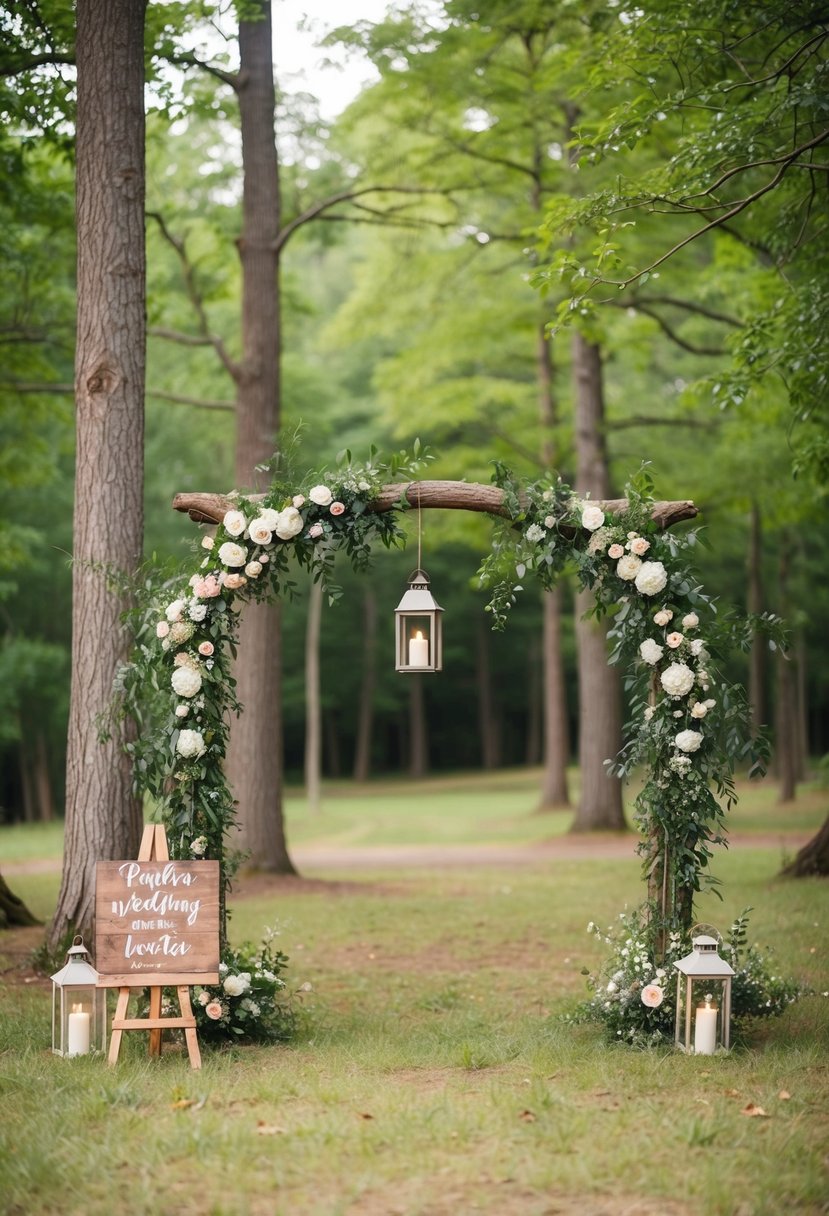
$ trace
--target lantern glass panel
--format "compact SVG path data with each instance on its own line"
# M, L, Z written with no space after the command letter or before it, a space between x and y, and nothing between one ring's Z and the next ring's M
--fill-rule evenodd
M52 1052L62 1056L86 1055L95 1050L104 1050L106 1039L106 991L97 987L98 974L89 963L87 952L76 938L76 943L69 951L66 965L53 976L52 1033Z
M679 974L677 989L676 1032L676 1044L689 1054L712 1055L718 1051L729 1050L730 1043L731 977L720 977L686 976Z

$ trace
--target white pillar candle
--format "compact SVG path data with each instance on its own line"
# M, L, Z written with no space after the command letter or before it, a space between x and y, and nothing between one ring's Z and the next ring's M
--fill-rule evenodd
M408 661L410 667L427 667L429 663L429 645L428 638L424 637L422 632L418 631L409 641L409 650Z
M705 1004L697 1007L694 1034L694 1050L696 1054L713 1055L716 1047L718 1007L706 1000Z
M90 1049L90 1014L84 1011L80 1005L73 1005L72 1010L68 1015L67 1036L67 1055L79 1055L88 1054Z

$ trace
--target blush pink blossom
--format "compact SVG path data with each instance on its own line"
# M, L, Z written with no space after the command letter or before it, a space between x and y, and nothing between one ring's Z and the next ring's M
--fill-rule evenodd
M219 1020L222 1018L224 1010L220 1001L212 1001L205 1006L205 1014L212 1020Z
M645 538L637 536L632 539L629 544L630 551L634 554L641 557L647 552L650 547L650 542L645 539Z
M343 503L338 501L334 501L329 508L331 515L338 516L345 512L345 507Z
M624 549L621 544L615 543L608 548L608 557L613 560L617 560L624 555Z
M224 576L224 586L231 590L238 590L246 584L247 580L243 575L236 573L229 573Z
M654 621L658 626L663 627L667 626L673 616L672 611L663 609L654 614Z
M664 993L661 987L655 984L649 984L642 988L641 997L642 1003L648 1007L653 1008L657 1008L662 1004L664 997Z
M216 576L211 574L198 582L194 588L194 595L198 598L202 599L215 597L221 595L221 587Z
M675 649L679 647L684 639L683 638L683 634L678 632L672 632L666 636L666 644L671 648Z
M156 634L158 638L165 638L170 632L170 624L166 621L159 621L156 626Z
M308 534L311 539L316 539L323 535L324 529L321 523L317 522L310 527Z
M199 644L198 649L199 653L204 656L211 656L214 652L214 647L212 642L208 641L204 641Z

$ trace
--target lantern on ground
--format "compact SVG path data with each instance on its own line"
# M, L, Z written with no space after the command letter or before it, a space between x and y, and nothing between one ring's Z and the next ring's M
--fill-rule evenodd
M429 590L429 578L419 567L409 578L408 587L395 611L396 623L396 671L413 673L441 671L443 658L441 608Z
M689 1054L713 1055L718 1050L728 1050L730 1044L731 988L734 969L719 956L717 938L706 933L692 937L692 953L673 964L678 973L675 1024L675 1044Z
M51 977L53 985L52 1018L52 1052L62 1056L88 1055L93 1050L104 1050L106 1037L106 991L97 987L98 973L90 964L88 952L81 936L77 935L68 951L66 965Z

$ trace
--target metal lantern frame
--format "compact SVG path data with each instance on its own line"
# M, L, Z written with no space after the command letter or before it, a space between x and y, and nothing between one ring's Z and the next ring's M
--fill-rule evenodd
M52 1053L62 1056L70 1057L106 1049L106 990L98 987L98 973L89 961L89 954L81 935L76 935L68 951L66 965L52 976Z
M429 578L423 570L419 568L409 576L407 589L395 610L395 635L396 671L407 673L441 672L443 663L442 610L429 589ZM411 641L427 641L426 663L412 663Z
M712 1054L719 1049L729 1051L730 1045L731 1001L733 969L718 953L718 938L707 933L701 933L692 937L692 953L673 964L677 971L677 992L675 1018L675 1045L689 1054ZM691 1016L701 992L707 1000L710 988L714 986L721 999L717 1009L714 1047L712 1052L703 1052L697 1049L697 1021L702 1005Z

